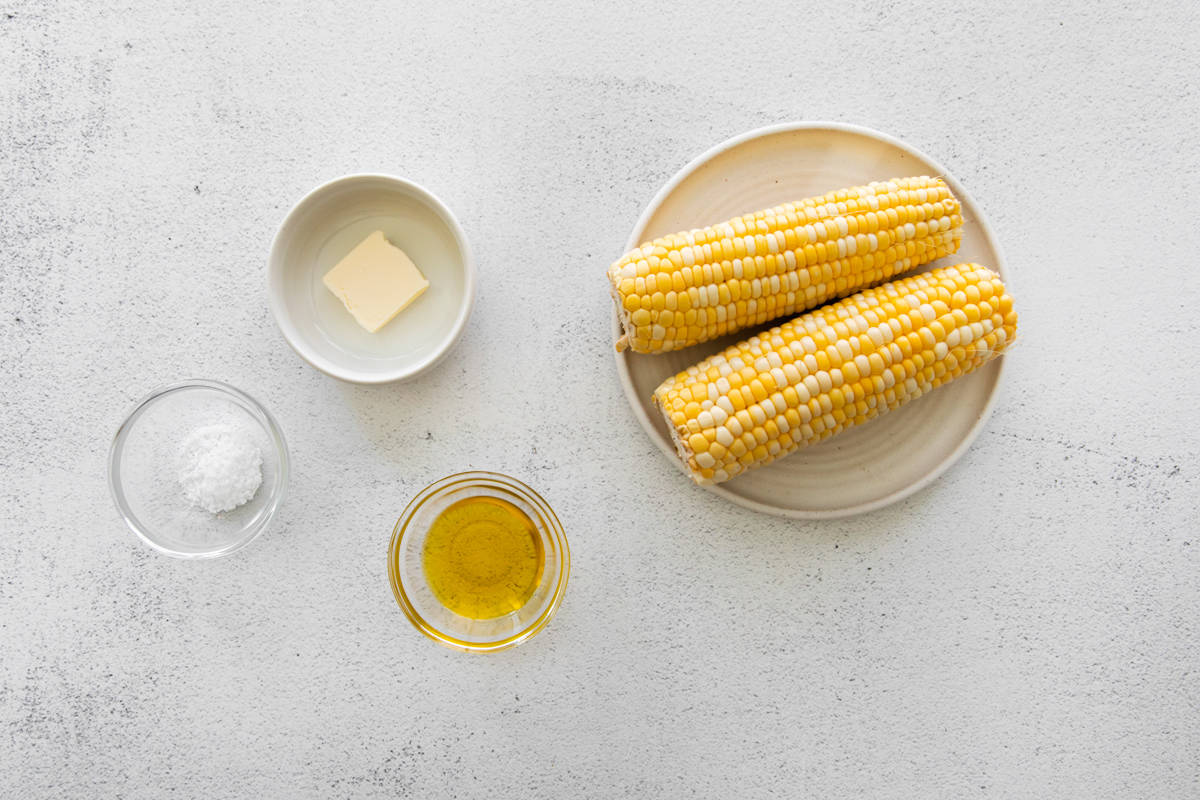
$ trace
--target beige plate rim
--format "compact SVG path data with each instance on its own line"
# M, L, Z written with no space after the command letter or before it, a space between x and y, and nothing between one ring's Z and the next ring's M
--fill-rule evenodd
M626 251L634 249L644 241L644 232L652 217L682 182L713 159L729 150L756 139L788 132L822 130L834 133L848 133L869 137L901 150L933 166L964 204L974 208L979 232L996 255L995 269L1007 283L1009 277L1004 258L990 225L969 193L939 162L920 150L892 136L868 127L836 121L810 121L774 124L751 130L722 142L697 156L676 173L656 194L640 215L626 243ZM803 509L763 503L742 496L720 485L704 486L706 490L734 503L759 512L796 519L833 519L861 514L879 509L904 499L929 485L948 470L967 450L985 426L992 413L1004 375L1004 359L995 359L997 374L990 393L974 424L950 453L932 468L900 489L866 502L832 509ZM686 472L671 442L657 431L647 412L647 404L640 401L629 368L627 351L616 355L617 370L626 397L641 426L660 451L682 474ZM613 342L622 334L621 326L614 309L612 317Z

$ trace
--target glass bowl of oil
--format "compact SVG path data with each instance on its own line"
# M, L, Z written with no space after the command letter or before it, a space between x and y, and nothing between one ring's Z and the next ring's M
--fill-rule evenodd
M493 472L474 471L451 475L427 486L410 502L395 525L388 555L389 579L398 604L415 627L438 644L465 651L496 651L522 644L546 626L561 603L570 570L569 548L560 521L545 500L529 487L514 478Z

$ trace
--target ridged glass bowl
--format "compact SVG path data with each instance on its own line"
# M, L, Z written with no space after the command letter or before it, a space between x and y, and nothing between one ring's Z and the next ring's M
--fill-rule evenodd
M470 652L495 651L513 647L526 641L546 626L561 604L570 569L569 549L561 523L546 501L522 482L499 473L472 471L448 476L425 487L408 505L394 527L388 554L388 569L391 586L398 603L411 623L426 636L447 647ZM435 597L424 572L422 556L430 525L446 508L462 500L479 496L500 498L516 506L533 522L540 540L545 559L539 583L528 600L519 609L503 616L490 619L473 619L459 615L447 608Z

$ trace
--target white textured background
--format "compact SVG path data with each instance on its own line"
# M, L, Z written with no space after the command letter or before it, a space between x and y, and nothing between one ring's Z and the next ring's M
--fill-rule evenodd
M311 4L3 2L0 16L0 795L162 797L167 796L1185 798L1200 796L1200 450L1197 443L1200 141L1200 16L1194 3L1070 3L1035 12L940 0L925 14L889 2L704 4L662 13L635 2L538 9L497 4ZM947 165L986 209L1008 257L1023 330L996 415L969 454L933 487L897 506L860 518L814 525L755 515L690 487L638 428L615 379L604 274L648 198L689 158L722 139L768 122L817 119L855 121L902 137ZM455 208L475 246L481 273L479 301L460 350L437 371L411 384L373 389L343 385L314 372L288 350L266 311L264 263L273 230L290 204L317 182L361 169L392 172L424 182ZM385 550L392 522L411 495L430 480L470 466L510 472L538 488L561 514L574 550L573 578L558 618L526 647L484 658L441 650L408 627L386 585ZM214 563L182 563L153 554L119 523L103 481L108 438L132 403L155 385L195 375L227 380L264 400L289 435L296 472L278 524L244 552Z

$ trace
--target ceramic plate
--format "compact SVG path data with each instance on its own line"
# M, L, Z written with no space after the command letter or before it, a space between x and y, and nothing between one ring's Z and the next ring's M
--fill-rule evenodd
M718 145L689 163L663 187L642 214L629 238L626 249L665 234L709 225L741 214L844 187L895 177L924 174L942 176L963 204L964 234L959 252L922 269L975 260L1008 277L1001 254L978 206L951 174L923 153L883 133L856 126L825 122L788 124L755 130ZM797 518L830 518L866 512L903 499L933 481L958 459L977 435L989 416L1002 373L1003 359L996 359L981 369L888 414L707 490L728 500L759 511ZM642 355L627 351L616 356L621 381L636 416L667 459L683 472L662 417L651 405L652 392L664 379L740 339L772 325L666 354ZM613 341L622 333L614 312Z

